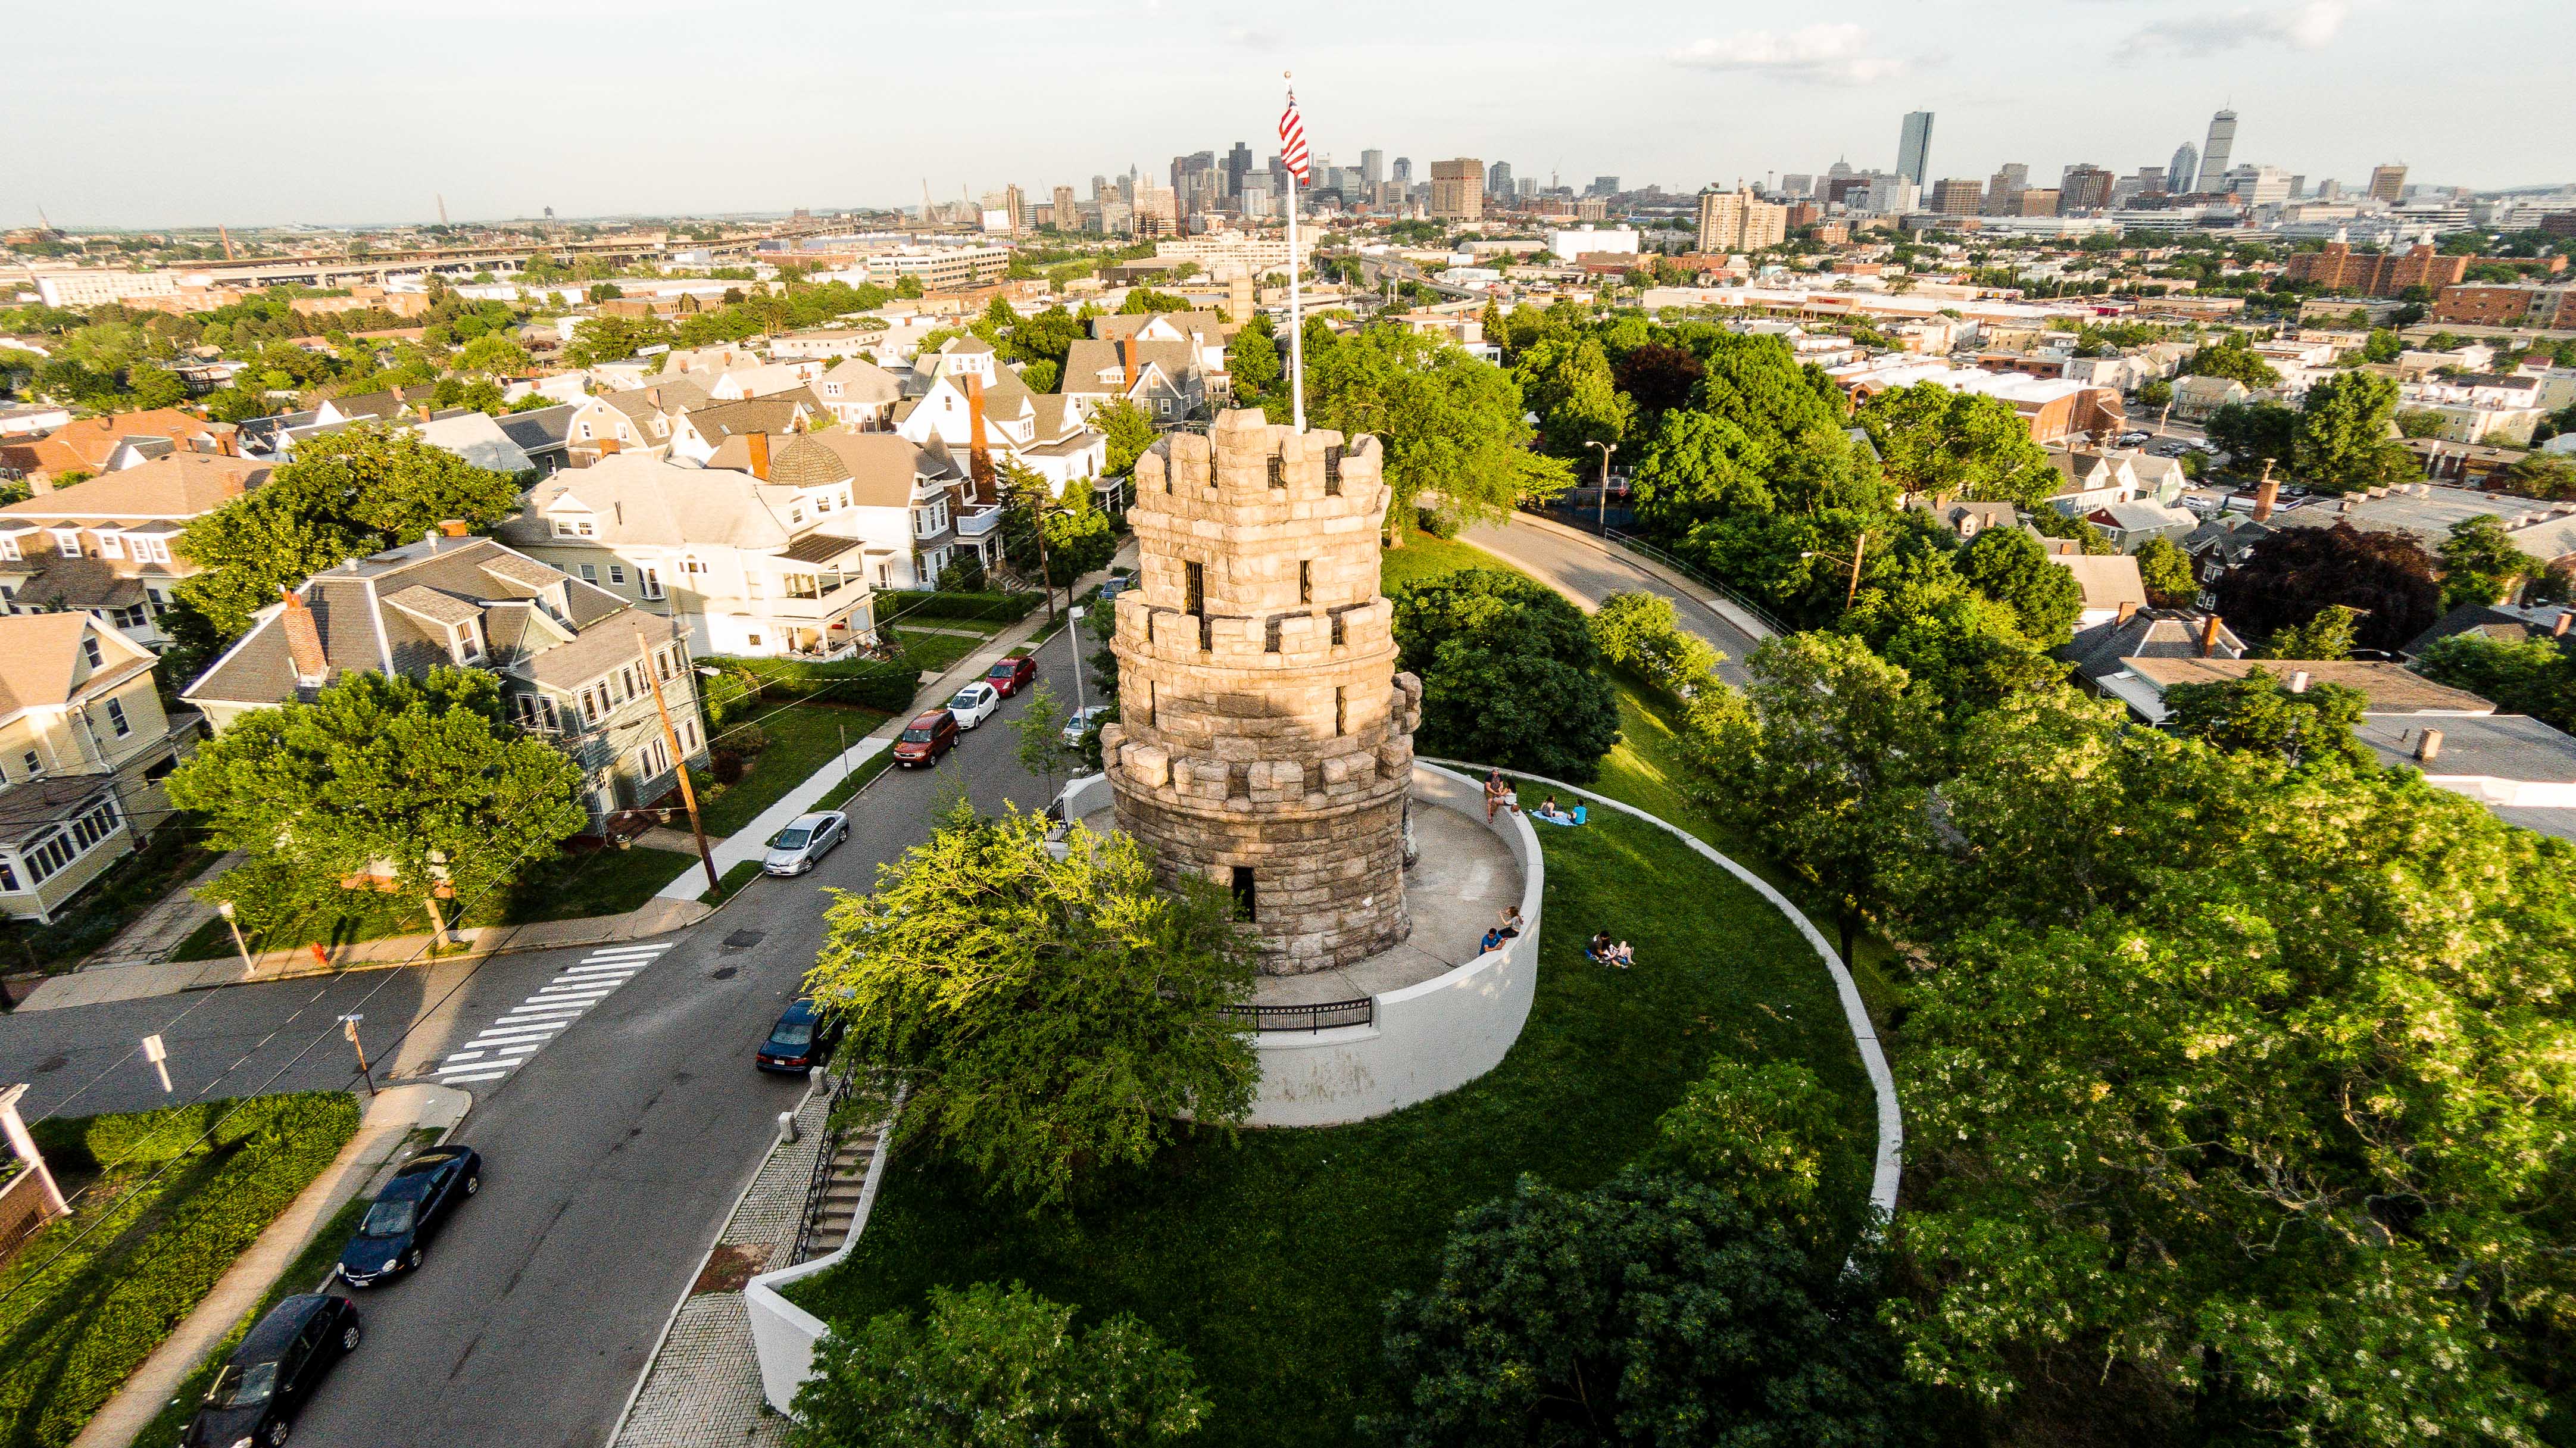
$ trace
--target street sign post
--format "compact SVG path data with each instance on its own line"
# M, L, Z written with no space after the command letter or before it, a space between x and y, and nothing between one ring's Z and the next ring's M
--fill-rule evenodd
M153 1066L165 1094L174 1094L174 1087L166 1067L166 1049L161 1037L156 1033L142 1037L142 1049L146 1060Z

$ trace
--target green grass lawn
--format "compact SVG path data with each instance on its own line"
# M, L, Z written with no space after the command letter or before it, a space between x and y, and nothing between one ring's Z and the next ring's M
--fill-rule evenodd
M1513 572L1521 571L1489 553L1461 541L1445 539L1408 527L1402 532L1402 546L1382 552L1381 591L1391 591L1404 584L1427 578L1436 578L1465 568L1488 567Z
M856 744L887 717L875 711L806 702L765 711L756 717L759 729L769 737L769 745L749 761L749 769L739 781L700 799L704 825L711 837L734 834L819 768L838 757L846 743ZM713 742L721 748L725 739L720 733Z
M133 1442L143 1448L177 1442L213 1384L213 1380L244 1335L286 1296L313 1290L330 1272L373 1199L362 1197L347 1202L324 1224L296 1259L274 1279L259 1301L184 1379L180 1389Z
M563 855L529 870L510 890L471 905L460 916L451 912L450 926L459 929L518 925L625 913L640 907L680 873L698 862L693 854L639 847ZM419 899L349 892L345 908L260 927L245 922L244 935L253 952L311 944L332 945L427 933L431 926ZM235 945L219 918L195 930L172 955L177 960L219 959L235 955Z
M965 636L943 631L934 632L927 629L887 627L881 630L888 642L901 649L904 662L925 673L941 673L985 644L990 636ZM940 621L938 627L943 630L948 627L947 621Z
M1647 1145L1655 1122L1717 1053L1805 1062L1840 1100L1848 1134L1830 1164L1834 1196L1857 1206L1865 1198L1874 1131L1867 1084L1823 966L1788 922L1751 891L1658 829L1608 814L1583 829L1543 831L1548 869L1538 997L1520 1040L1499 1068L1459 1091L1375 1121L1332 1129L1206 1134L1173 1149L1146 1171L1105 1182L1075 1215L1030 1221L981 1198L977 1184L925 1150L899 1153L863 1240L845 1266L798 1289L798 1300L842 1325L918 1302L930 1285L1017 1280L1095 1316L1129 1311L1190 1353L1218 1408L1204 1444L1339 1444L1351 1440L1353 1419L1387 1400L1378 1346L1387 1291L1429 1284L1456 1213L1500 1194L1524 1171L1569 1188L1599 1183ZM1582 959L1583 939L1603 927L1635 943L1639 967L1607 972Z
M40 1144L75 1200L75 1215L49 1224L0 1271L0 1443L13 1448L54 1448L68 1443L259 1235L333 1159L357 1129L359 1106L347 1093L316 1092L169 1108L149 1113L46 1120L35 1127Z

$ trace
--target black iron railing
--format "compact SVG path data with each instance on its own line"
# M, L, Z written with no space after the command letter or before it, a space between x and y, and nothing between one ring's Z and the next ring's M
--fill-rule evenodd
M1314 1032L1331 1028L1372 1025L1374 1021L1374 997L1364 997L1350 1000L1301 1005L1247 1006L1232 1007L1227 1013L1256 1032Z
M854 1089L858 1076L853 1073L841 1078L831 1093L826 1109L817 1152L795 1241L787 1265L800 1264L807 1260L814 1232L817 1228L832 1176L839 1133L831 1125L839 1107Z
M1662 549L1637 537L1614 528L1607 531L1607 539L1656 561L1714 592L1761 623L1775 634L1796 632L1781 622L1762 606L1752 601L1736 589L1709 576L1705 572Z

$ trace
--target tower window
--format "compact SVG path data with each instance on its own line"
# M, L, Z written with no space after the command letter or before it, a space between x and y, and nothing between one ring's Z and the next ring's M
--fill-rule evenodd
M1268 459L1268 485L1273 488L1285 488L1286 480L1284 457L1278 454L1273 454Z
M1347 686L1337 686L1335 693L1335 733L1337 737L1347 735Z
M1341 613L1335 612L1330 617L1330 644L1338 648L1346 643L1345 619Z
M1299 564L1299 601L1301 605L1310 605L1313 601L1312 574L1312 560L1301 560Z
M1341 473L1344 450L1342 444L1329 445L1325 452L1325 491L1328 496L1339 496L1341 489Z
M1246 922L1257 921L1257 904L1254 871L1250 866L1234 866L1231 873L1231 893L1234 901L1236 919Z

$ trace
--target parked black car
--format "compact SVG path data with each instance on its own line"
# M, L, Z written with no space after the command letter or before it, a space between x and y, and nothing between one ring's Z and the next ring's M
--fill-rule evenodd
M220 1372L182 1438L182 1448L235 1448L246 1443L276 1448L286 1442L294 1419L333 1365L360 1343L358 1314L349 1299L324 1293L288 1296L251 1329Z
M340 1259L338 1275L353 1286L370 1286L421 1265L425 1246L442 1228L459 1203L479 1191L480 1159L476 1152L466 1147L441 1147L426 1151L405 1164L378 1195Z
M838 1025L824 1017L811 997L800 997L788 1007L756 1054L756 1065L763 1070L801 1073L826 1061L839 1034Z

